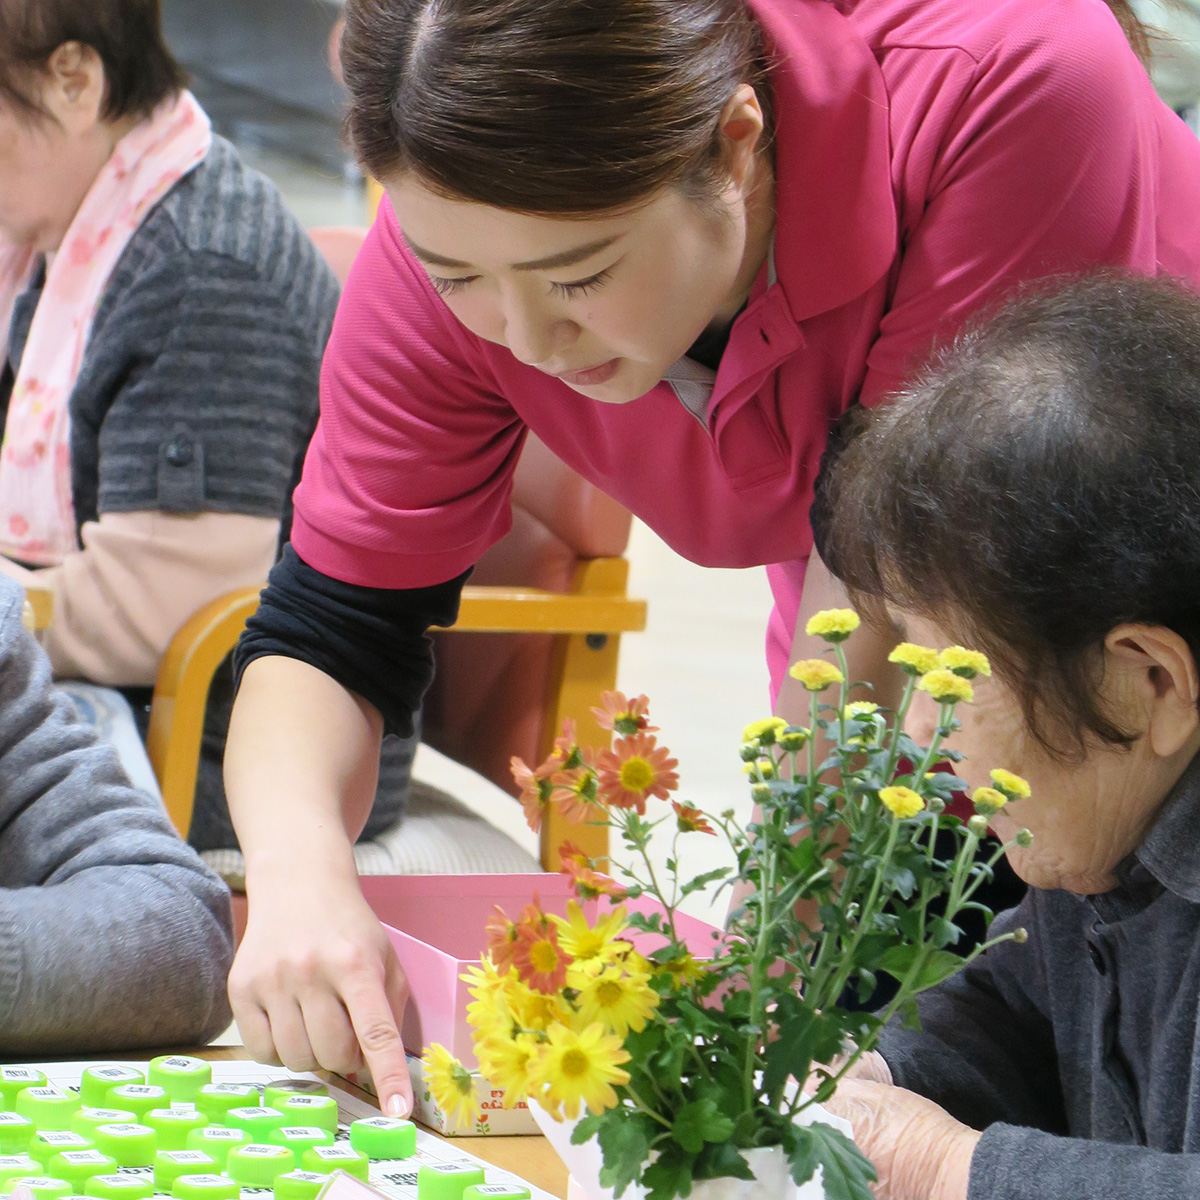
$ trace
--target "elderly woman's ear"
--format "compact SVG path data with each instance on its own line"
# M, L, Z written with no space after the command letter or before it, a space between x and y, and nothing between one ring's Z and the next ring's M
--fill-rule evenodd
M1149 748L1157 757L1170 758L1184 751L1190 758L1200 745L1200 680L1195 659L1185 639L1164 626L1126 624L1114 627L1104 639L1105 665L1105 690L1123 710L1112 714L1120 726L1146 740Z
M99 122L104 103L106 82L102 60L92 47L73 41L58 46L47 61L40 100L45 110L69 133L85 133Z

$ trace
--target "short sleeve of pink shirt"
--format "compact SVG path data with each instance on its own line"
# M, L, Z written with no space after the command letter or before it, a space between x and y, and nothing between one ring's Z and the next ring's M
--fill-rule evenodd
M296 499L295 547L309 565L349 582L386 587L420 587L459 575L507 528L511 473L528 427L566 462L625 504L693 562L724 566L769 565L776 606L768 632L768 656L775 688L786 665L811 538L806 515L827 429L853 402L877 403L899 387L968 317L1031 280L1107 267L1200 279L1200 142L1159 101L1103 0L747 0L771 43L776 111L776 279L762 278L733 331L706 414L699 422L664 384L624 407L591 403L466 333L433 292L384 206L351 277L328 350L322 380L322 415Z

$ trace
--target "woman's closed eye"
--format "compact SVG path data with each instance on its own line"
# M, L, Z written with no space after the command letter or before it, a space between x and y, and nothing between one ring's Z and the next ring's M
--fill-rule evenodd
M479 276L474 276L450 278L435 276L431 274L429 278L430 282L437 294L444 297L457 292Z
M569 299L577 298L599 289L611 278L611 268L607 268L583 280L562 283L552 282L550 286L552 294Z

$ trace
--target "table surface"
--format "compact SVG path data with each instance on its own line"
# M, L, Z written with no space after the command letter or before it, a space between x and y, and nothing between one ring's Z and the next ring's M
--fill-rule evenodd
M456 1144L474 1156L519 1176L539 1188L557 1197L566 1198L568 1170L544 1137L536 1136L491 1136L449 1139L429 1130L432 1136ZM225 1046L183 1051L176 1048L173 1052L191 1054L212 1061L241 1061L249 1057L241 1046ZM326 1072L318 1072L336 1086L374 1106L376 1099L343 1078ZM165 1051L141 1051L110 1053L90 1057L140 1062L147 1061ZM35 1056L38 1061L50 1061L50 1056Z

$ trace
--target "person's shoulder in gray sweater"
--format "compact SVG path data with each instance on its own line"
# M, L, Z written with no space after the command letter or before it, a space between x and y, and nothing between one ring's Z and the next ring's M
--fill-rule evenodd
M129 786L112 747L98 742L91 728L79 720L70 699L52 687L48 662L21 622L22 593L16 585L0 579L0 1056L110 1051L133 1047L201 1044L219 1032L231 1019L224 985L234 949L228 891L172 829L158 800Z

